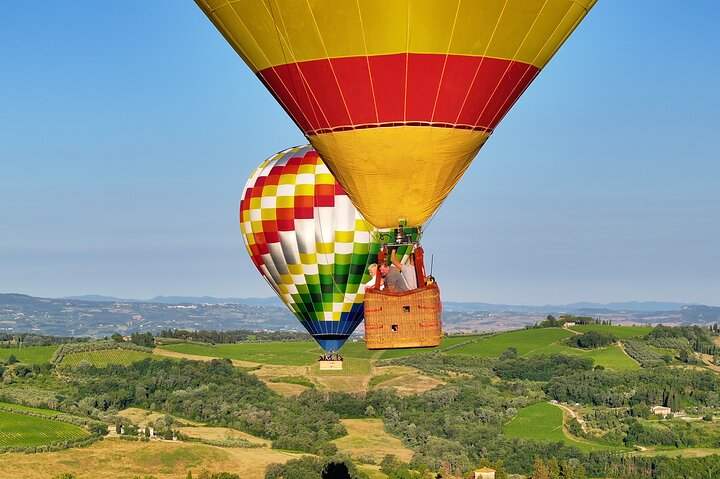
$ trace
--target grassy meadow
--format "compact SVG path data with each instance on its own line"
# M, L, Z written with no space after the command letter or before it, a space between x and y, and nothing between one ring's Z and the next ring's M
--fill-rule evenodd
M159 347L161 349L186 354L223 358L266 364L297 366L307 366L315 363L322 352L319 346L314 342L260 342L254 343L220 344L213 346L208 346L193 344L176 344Z
M160 349L184 354L211 357L217 357L266 364L297 366L309 366L315 364L318 358L323 352L315 342L269 342L226 344L218 344L214 346L208 346L193 344L176 344L161 346ZM387 359L439 350L478 338L478 336L464 336L460 337L445 337L437 348L422 348L387 350L366 350L364 341L347 341L339 351L346 361L345 367L351 367L355 374L361 374L360 370L366 370L369 374L369 359ZM366 366L354 366L347 363L350 358L365 360Z
M5 361L13 354L19 362L27 364L42 364L49 361L58 347L56 344L51 346L41 346L17 348L0 348L0 360Z
M448 351L448 354L459 354L486 357L497 357L504 351L511 347L516 348L519 355L525 356L533 354L537 349L546 347L563 339L573 335L573 333L564 329L552 328L543 328L541 329L531 329L512 331L485 338L459 347Z
M403 445L401 440L388 434L384 430L384 425L381 419L342 419L341 422L348 432L346 436L332 441L342 453L348 454L355 459L371 458L378 463L388 454L392 454L402 461L407 462L411 460L414 453Z
M578 325L568 328L581 333L585 333L589 331L596 331L614 335L619 339L635 338L647 335L653 328L649 326L620 326L596 324L592 324L588 325Z
M66 366L78 366L81 361L85 361L97 367L105 367L111 364L128 365L147 358L152 357L152 354L139 351L120 349L111 349L109 350L99 350L77 353L68 354L63 359L61 365Z
M620 347L615 345L591 350L585 350L562 345L562 340L576 334L565 329L553 328L541 328L512 331L503 333L460 346L447 352L449 354L460 354L483 357L497 357L504 351L511 347L516 348L519 355L525 356L560 353L594 359L594 364L610 369L617 370L640 369L640 365L626 354ZM610 328L645 329L645 328L609 326ZM603 325L588 325L590 328Z
M272 463L283 463L300 455L263 448L225 448L175 441L130 442L117 439L107 439L83 448L74 448L61 451L38 454L8 453L0 455L0 478L47 479L63 473L73 472L81 478L125 479L151 475L159 479L177 479L187 477L187 471L191 469L193 477L198 477L205 468L211 473L223 471L232 472L242 471L242 479L264 479L266 466Z
M7 446L33 446L79 438L88 434L85 430L76 426L62 422L29 415L0 410L0 447Z
M3 407L10 408L23 411L28 411L40 414L48 415L52 416L58 414L58 411L47 409L37 408L18 404L14 404L10 403L0 402L0 406Z
M616 345L588 350L570 347L558 344L552 344L535 350L532 354L549 354L558 353L588 358L593 359L595 365L600 365L606 368L616 370L623 370L640 369L641 367L639 363L627 355L620 347Z
M466 335L468 336L461 336L445 337L441 340L441 344L434 348L423 348L399 349L377 350L378 355L378 359L389 359L411 355L424 353L432 351L439 351L458 344L479 339L481 336Z
M560 408L548 403L542 402L520 409L515 417L505 424L504 428L506 436L513 438L525 438L541 440L552 442L562 442L568 445L577 447L586 452L594 450L611 450L618 449L611 446L607 446L586 441L575 440L565 433L563 424L564 414Z

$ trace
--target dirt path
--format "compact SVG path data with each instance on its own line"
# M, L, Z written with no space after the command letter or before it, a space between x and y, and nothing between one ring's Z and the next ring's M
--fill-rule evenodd
M568 413L572 418L576 419L581 426L582 431L587 434L588 432L586 423L582 417L574 410L568 406L560 403L550 403L553 405L560 408L564 411Z
M713 362L713 356L708 354L700 354L700 356L704 364L710 369L716 372L720 372L720 366L715 365Z
M154 348L153 354L160 356L182 359L185 359L199 361L210 361L216 359L223 359L218 357L207 356L188 354L166 350L159 348ZM262 366L262 364L253 362L232 359L232 364L237 367L246 367L244 368Z

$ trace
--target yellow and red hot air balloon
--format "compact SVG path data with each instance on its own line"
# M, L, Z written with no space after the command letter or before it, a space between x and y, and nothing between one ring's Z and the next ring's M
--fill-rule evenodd
M403 218L408 226L419 227L432 215L453 188L496 126L593 6L596 0L196 0L197 4L280 103L311 142L364 217L378 228L395 228Z

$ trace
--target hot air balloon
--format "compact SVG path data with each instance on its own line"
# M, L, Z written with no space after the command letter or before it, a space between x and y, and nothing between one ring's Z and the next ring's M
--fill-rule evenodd
M366 219L377 228L393 228L403 221L408 227L419 227L436 211L507 112L595 4L593 0L195 0L198 5L278 101L309 140Z
M245 186L240 205L240 227L245 244L255 266L292 312L325 351L337 351L363 319L364 284L371 279L366 267L376 260L380 245L374 239L372 226L361 216L315 151L309 145L285 150L264 161L253 173Z

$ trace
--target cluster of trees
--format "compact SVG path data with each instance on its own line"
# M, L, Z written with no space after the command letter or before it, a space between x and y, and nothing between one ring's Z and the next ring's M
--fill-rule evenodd
M0 333L0 348L16 348L20 346L25 347L45 346L56 345L78 342L84 342L92 339L88 337L74 337L52 336L43 335L32 333Z
M336 446L329 441L347 433L339 421L339 415L309 400L291 400L280 396L270 390L256 377L234 367L230 360L214 360L209 362L158 360L148 358L127 366L111 365L106 368L88 367L72 370L71 380L76 389L75 394L64 401L69 405L83 401L92 405L95 415L110 410L119 410L133 406L174 414L219 426L234 427L273 441L273 447L322 454L336 453Z
M140 333L136 332L131 334L129 342L130 343L146 348L150 349L154 348L155 344L154 338L151 332ZM126 342L122 334L116 333L109 338L116 343L124 343Z
M305 333L286 331L258 331L244 330L214 331L202 330L192 331L181 329L167 329L159 332L157 338L170 339L177 339L185 341L189 341L214 344L227 344L240 342L261 341L308 341L312 339L310 335Z
M587 479L585 468L579 460L573 458L567 461L558 461L558 459L553 457L546 461L540 458L536 458L533 465L533 469L527 479Z
M662 356L655 351L649 348L647 344L643 341L635 339L627 339L622 342L627 354L639 363L640 363L642 367L651 367L660 365L663 363L667 364L671 362L673 358L671 355L666 355Z
M619 371L595 370L553 377L543 387L548 396L559 401L576 402L598 406L621 407L640 403L680 407L687 406L720 407L720 377L711 371L683 370L681 375L676 369L662 367L645 369L637 371Z
M636 419L632 418L628 420L628 426L624 440L625 444L630 445L638 444L647 446L656 445L660 445L678 447L691 447L701 445L706 445L710 447L717 447L717 442L720 438L716 437L709 437L706 432L693 426L692 424L680 421L664 424L665 427L654 427L645 422L641 422Z
M563 327L567 323L574 323L578 325L598 324L607 325L612 325L612 320L602 320L586 316L563 315L556 318L554 315L550 314L542 322L534 324L533 328Z
M578 348L591 349L602 347L615 343L618 339L614 334L591 330L583 334L572 336L566 340L569 346Z
M292 459L283 464L269 464L265 473L265 479L364 479L369 478L365 473L357 469L355 465L348 457L340 456L325 458L305 456L297 459Z
M588 371L592 369L593 363L593 359L559 354L543 355L533 356L529 358L519 357L513 357L504 353L500 360L492 368L495 374L499 377L506 380L512 380L516 379L536 381L547 381L556 376L562 376L579 371Z
M645 338L658 344L668 344L661 341L668 339L681 340L679 344L684 344L685 348L689 348L700 353L713 355L717 353L718 349L714 343L710 328L695 326L668 327L661 325L657 325Z

